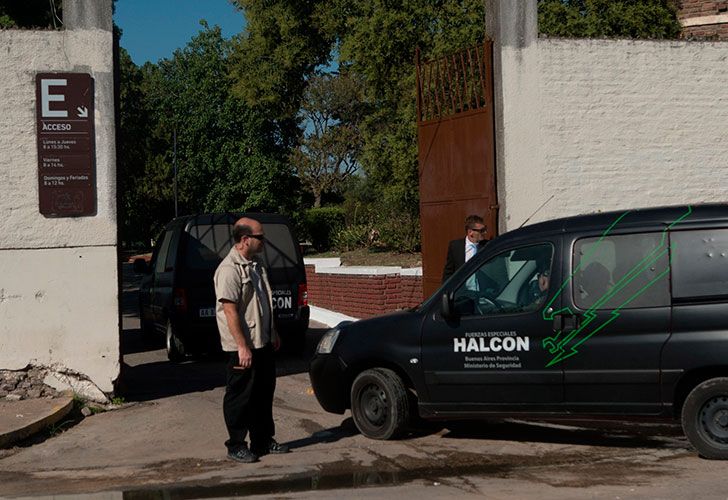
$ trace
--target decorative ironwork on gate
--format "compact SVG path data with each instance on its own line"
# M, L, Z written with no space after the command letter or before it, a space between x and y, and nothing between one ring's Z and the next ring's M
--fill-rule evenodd
M430 61L420 62L420 53L417 49L417 112L418 122L422 122L439 119L459 113L481 109L487 106L492 101L492 71L491 42L486 42Z

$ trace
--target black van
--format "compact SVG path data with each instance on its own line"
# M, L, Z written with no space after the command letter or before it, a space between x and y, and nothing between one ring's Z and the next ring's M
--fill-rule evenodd
M303 349L309 321L306 278L302 255L287 218L276 214L245 214L219 213L178 217L169 222L158 238L148 267L143 261L135 261L135 271L147 274L142 281L138 295L142 334L163 333L166 338L167 353L170 360L179 361L187 354L221 350L216 322L213 276L218 265L228 253L233 244L232 230L235 222L241 217L248 216L256 219L263 225L266 236L263 256L267 267L273 298L275 324L282 337L284 348L299 351Z
M387 439L401 434L415 411L424 419L468 419L486 416L645 416L680 419L688 439L704 457L728 459L728 204L655 208L579 216L540 223L509 232L493 240L420 306L412 310L341 325L329 331L320 341L309 372L316 396L325 410L341 414L349 407L359 431L373 439Z

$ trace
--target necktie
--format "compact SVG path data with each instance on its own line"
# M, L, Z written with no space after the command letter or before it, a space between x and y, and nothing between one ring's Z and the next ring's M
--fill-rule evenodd
M473 256L475 254L476 248L474 245L470 244L469 243L466 247L465 260L466 262L470 260Z
M469 242L466 246L465 259L466 263L468 261L476 254L477 247ZM466 288L473 291L478 291L479 287L475 277L474 275L467 279Z

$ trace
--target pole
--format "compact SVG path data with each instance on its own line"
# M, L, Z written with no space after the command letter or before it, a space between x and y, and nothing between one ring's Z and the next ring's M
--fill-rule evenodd
M174 213L176 218L178 216L177 181L177 164L176 155L177 149L176 130L175 126L173 134L173 176L174 198Z

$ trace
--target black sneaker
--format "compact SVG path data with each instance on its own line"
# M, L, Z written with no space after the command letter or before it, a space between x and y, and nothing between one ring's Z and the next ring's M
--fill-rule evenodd
M290 452L289 446L285 445L279 443L272 438L267 448L254 448L255 452L258 456L261 456L269 454L284 454Z
M246 447L242 447L234 451L228 451L227 457L233 460L243 463L254 463L259 461L259 457L251 451Z

